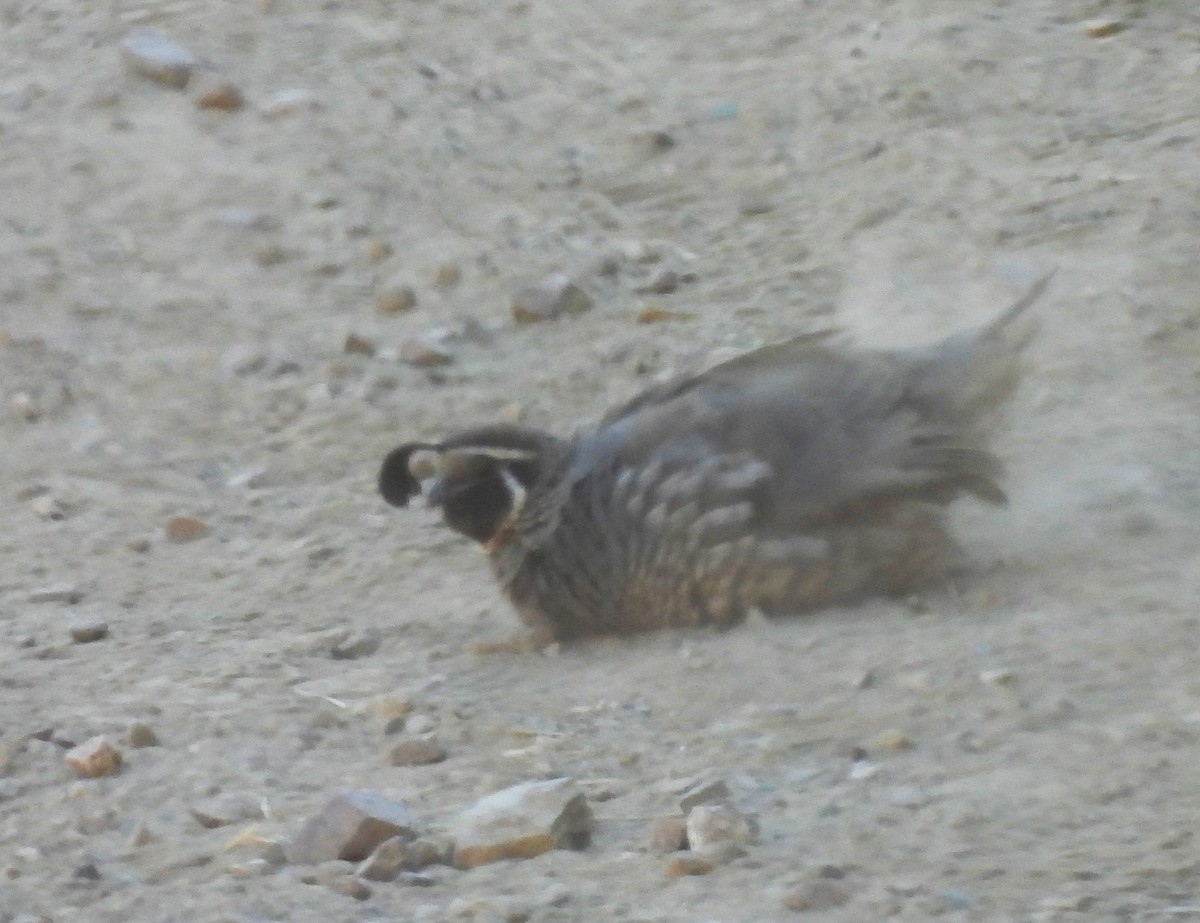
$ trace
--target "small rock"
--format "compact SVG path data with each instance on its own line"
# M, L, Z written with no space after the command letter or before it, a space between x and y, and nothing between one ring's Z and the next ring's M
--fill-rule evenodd
M400 742L393 747L389 754L389 763L394 766L414 766L434 764L444 761L448 755L446 749L435 741L428 739L415 739Z
M109 627L106 622L96 619L81 619L70 622L69 630L70 636L75 643L83 644L96 642L108 637Z
M437 726L437 720L434 716L424 713L416 713L408 716L405 724L405 728L412 736L420 736L428 734L435 730Z
M499 860L529 858L557 848L581 849L589 845L594 818L584 794L570 778L522 783L484 797L460 815L450 833L456 842L455 863L459 868L467 869Z
M440 287L447 287L455 285L462 279L462 271L460 267L455 264L449 263L443 263L438 266L435 272L434 279L434 283Z
M915 745L911 738L898 729L889 729L881 734L877 739L876 746L880 749L894 751L904 751L913 749Z
M344 875L336 878L329 882L327 887L334 892L360 901L364 901L370 898L373 892L369 886L359 878L352 875Z
M850 901L851 896L845 888L828 879L818 878L787 893L783 899L783 905L786 909L797 912L814 913L825 912L844 905Z
M194 804L188 809L190 814L199 824L207 829L213 829L248 820L257 820L263 818L262 799L250 793L230 792L212 796Z
M686 816L693 808L703 804L728 804L732 797L728 785L724 779L717 778L706 780L701 780L690 786L680 795L680 809Z
M655 324L675 320L686 319L692 316L683 312L673 311L661 308L647 308L639 313L636 317L636 323L643 325Z
M182 46L165 34L154 29L142 28L129 33L122 41L120 48L121 54L126 63L135 73L170 87L181 89L186 87L196 65L196 58Z
M367 260L373 263L381 262L393 254L393 246L386 241L375 239L369 239L362 245L363 253ZM369 227L364 224L361 228L361 234L369 233ZM382 313L396 313L394 312L382 311Z
M127 734L127 742L131 747L140 748L158 746L160 741L152 727L144 722L134 722L129 728Z
M669 131L659 128L645 128L633 132L633 140L639 144L643 145L653 151L660 152L670 150L678 144L677 140Z
M209 534L211 530L206 523L195 517L179 515L170 517L167 521L165 528L166 541L176 544L188 543L199 539Z
M758 833L758 824L753 818L738 811L728 804L700 804L691 810L686 821L687 840L692 851L723 859L730 858L743 853L743 847L756 841Z
M235 863L228 866L225 871L230 876L237 879L250 879L263 877L274 871L275 867L269 860L261 858L255 858Z
M658 268L645 283L634 290L640 293L661 294L669 294L678 290L681 280L679 273L671 269L665 268Z
M62 603L73 605L81 601L83 594L74 584L57 584L32 591L27 598L30 603Z
M64 758L67 763L82 778L95 778L112 775L119 771L122 764L122 757L120 752L105 735L98 735L68 750Z
M245 97L240 87L230 80L211 72L206 72L197 77L192 83L193 98L197 107L201 109L228 112L237 111L245 106Z
M564 315L572 315L584 313L594 307L591 298L564 273L555 273L538 282L522 288L515 293L512 300L512 310L515 320L520 323L531 323L555 319Z
M715 868L715 864L709 859L702 856L683 854L669 859L664 867L664 874L669 878L678 878L688 876L700 876L708 874Z
M389 838L378 845L367 858L361 862L356 871L358 877L373 881L393 881L405 867L410 843L408 839L398 836Z
M428 335L408 338L400 345L399 358L405 363L422 368L428 368L447 365L453 362L454 356L436 339Z
M30 510L39 518L54 521L61 521L65 519L67 514L66 507L49 493L34 497L28 504Z
M999 668L981 671L979 675L980 682L989 685L1003 686L1012 685L1016 679L1016 674L1012 669Z
M407 312L413 310L417 304L417 297L415 292L411 287L399 285L387 287L378 294L376 301L376 308L379 313L386 315L393 315Z
M409 846L404 865L406 869L416 871L431 865L449 865L453 863L455 844L449 837L425 836L414 840Z
M684 816L663 816L655 819L651 827L650 840L650 847L654 852L662 854L677 852L687 848L687 839L686 822Z
M156 838L152 830L144 823L139 823L134 829L128 840L129 846L136 849L144 847L155 841Z
M290 116L302 111L317 111L320 107L320 102L314 93L306 89L300 88L291 88L275 92L264 101L261 110L263 116L270 119L275 119Z
M94 862L85 862L74 870L72 874L73 879L92 882L101 880L102 876L98 868Z
M1093 19L1083 23L1083 28L1086 35L1093 38L1105 38L1114 36L1124 31L1126 27L1122 21L1114 19Z
M379 649L382 639L381 633L372 628L368 628L360 631L355 631L348 634L331 648L330 653L334 660L351 660L369 656L373 654Z
M315 864L334 859L357 862L366 858L383 841L396 836L412 839L416 836L409 813L402 803L368 791L358 791L340 795L332 799L315 815L308 820L292 840L287 850L288 861L297 864Z

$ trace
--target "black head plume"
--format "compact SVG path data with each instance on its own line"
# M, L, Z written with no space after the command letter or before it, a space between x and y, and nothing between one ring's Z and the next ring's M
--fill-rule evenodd
M429 443L409 443L392 450L386 457L380 471L378 481L379 490L386 502L396 507L406 507L410 499L421 492L420 483L410 469L410 456L419 451L441 451L441 446Z

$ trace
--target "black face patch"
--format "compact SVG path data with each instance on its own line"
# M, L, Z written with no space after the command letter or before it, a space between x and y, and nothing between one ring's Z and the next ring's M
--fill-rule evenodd
M420 483L412 474L409 468L409 461L414 452L424 450L439 450L439 446L426 443L411 443L399 447L390 452L385 459L381 468L378 479L379 491L387 503L397 507L406 507L410 499L421 492Z
M470 471L457 472L436 482L430 493L430 502L441 507L446 525L458 532L480 543L487 543L500 529L512 510L513 499L510 489L503 479L499 465L489 459L480 459L477 465L472 465Z

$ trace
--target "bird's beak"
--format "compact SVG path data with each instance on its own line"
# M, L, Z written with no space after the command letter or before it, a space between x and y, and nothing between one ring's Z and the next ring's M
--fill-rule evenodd
M438 477L433 480L424 492L426 497L426 505L431 508L435 508L442 505L448 497L450 492L447 486L445 479Z

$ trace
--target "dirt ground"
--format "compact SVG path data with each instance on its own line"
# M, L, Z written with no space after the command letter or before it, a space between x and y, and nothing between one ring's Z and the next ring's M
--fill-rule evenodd
M706 3L467 0L401 3L5 0L0 14L0 921L369 921L1200 920L1200 676L1197 672L1200 570L1200 286L1200 7L1166 0L806 0ZM378 462L395 443L513 415L564 432L657 378L790 333L835 325L872 344L911 343L983 321L1050 267L1058 268L1003 441L1012 505L1002 512L962 503L956 514L973 573L914 602L881 601L805 618L572 647L556 654L478 657L469 647L517 628L475 548L440 527L433 512L389 510L373 488ZM231 842L240 831L285 840L334 793L362 787L400 798L431 832L486 792L553 774L575 777L591 797L598 827L591 848L466 871L433 865L422 884L376 883L364 901L304 881L305 868L253 862L268 846ZM671 879L649 845L651 819L673 811L684 779L719 774L762 830L747 854L703 876ZM118 53L122 37L141 25L163 30L246 92L241 112L200 110L196 96L133 74ZM570 273L595 301L591 312L539 325L512 322L511 291L554 270ZM449 753L438 765L393 767L378 704L401 698ZM64 762L64 745L105 733L124 751L119 775L80 781ZM248 793L267 807L265 819L205 830L188 809L216 792ZM424 369L401 360L403 342L434 336L453 361ZM379 649L350 660L330 656L341 639L378 630ZM195 516L211 531L186 544L166 538L170 517ZM417 296L413 310L384 314L379 300L404 285ZM71 627L104 621L107 638L75 644ZM160 745L137 749L127 735L136 721L150 726ZM658 324L636 323L646 310L675 313Z

